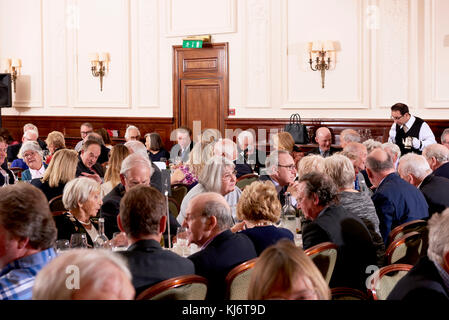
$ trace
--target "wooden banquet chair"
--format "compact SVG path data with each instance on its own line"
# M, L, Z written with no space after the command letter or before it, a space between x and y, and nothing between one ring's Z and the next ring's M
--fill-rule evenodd
M423 220L413 220L400 225L396 227L389 233L388 238L387 244L389 245L390 244L394 241L400 238L406 234L414 231L418 232L422 232L426 234L426 236L428 232L427 225L427 221Z
M374 300L386 300L388 296L399 280L406 275L413 266L408 264L393 264L381 268L375 272L371 277L370 275L371 280L369 281L370 285L369 291L371 295Z
M63 204L62 199L62 195L59 195L49 200L49 205L51 213L52 212L64 211L66 210Z
M226 278L226 288L227 286L226 299L229 300L247 300L247 297L252 270L258 258L254 258L238 265L231 270L228 274Z
M245 187L249 185L253 182L258 180L259 178L260 177L256 174L253 174L249 173L251 174L247 174L240 176L237 180L236 185L243 191Z
M187 193L188 192L188 188L186 185L182 184L175 184L171 185L171 197L176 201L179 206L181 205L183 199Z
M335 265L337 258L337 245L333 243L329 242L325 242L316 245L304 251L312 260L320 271L328 284L330 282Z
M207 292L207 279L197 275L184 275L182 276L176 277L165 280L150 287L141 292L136 298L136 300L204 300Z
M387 265L394 264L406 264L415 265L423 255L424 257L427 253L428 242L427 239L427 234L414 231L404 235L404 236L392 242L388 247L385 254Z

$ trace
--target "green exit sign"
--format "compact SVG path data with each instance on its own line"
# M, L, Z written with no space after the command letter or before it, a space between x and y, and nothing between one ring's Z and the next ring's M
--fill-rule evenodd
M183 48L202 48L203 42L202 40L183 40Z

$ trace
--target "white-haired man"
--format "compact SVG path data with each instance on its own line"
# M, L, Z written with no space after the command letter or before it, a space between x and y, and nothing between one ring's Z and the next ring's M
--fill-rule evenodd
M429 206L429 216L435 213L440 213L449 206L449 199L448 195L449 187L449 179L442 177L433 175L429 164L423 156L412 153L408 153L401 158L399 163L398 172L402 179L417 187L423 194Z
M139 129L135 126L133 125L131 125L127 127L124 138L127 142L132 141L139 141L141 136Z
M184 163L188 161L189 154L192 149L194 144L190 137L191 136L191 132L190 128L186 127L180 127L175 131L177 144L173 146L170 152L170 157L173 163L178 156Z
M22 143L29 141L37 141L42 149L42 150L46 150L47 146L45 142L39 139L39 134L38 130L36 126L32 124L26 124L23 129L24 133L23 134L21 143L13 145L8 146L7 151L7 156L8 162L12 162L17 159L18 159L18 156Z
M420 304L430 302L433 304L440 302L447 306L449 299L449 208L442 213L433 215L428 222L429 236L429 246L427 252L427 256L422 257L418 263L398 282L389 295L387 300L398 300L415 301Z
M361 137L359 133L353 129L344 129L340 134L340 147L344 149L347 144L351 142L355 142L360 143L361 141Z
M237 172L237 178L245 174L255 173L259 174L261 168L264 168L264 164L266 159L266 155L259 150L256 146L255 138L252 131L246 130L239 133L237 137L237 158L235 162L236 166L235 168Z
M433 144L423 149L423 155L429 163L430 167L433 171L433 174L437 176L441 176L449 179L449 150L444 146L440 144Z

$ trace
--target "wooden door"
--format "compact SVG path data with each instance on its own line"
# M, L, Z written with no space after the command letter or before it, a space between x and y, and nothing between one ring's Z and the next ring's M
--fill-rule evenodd
M198 49L186 48L182 48L182 46L174 46L173 82L174 82L173 110L175 126L187 126L193 130L193 121L201 121L201 130L208 128L214 128L220 130L224 135L224 121L227 117L229 107L228 103L229 99L228 54L228 47L227 43L219 43L215 44L210 44Z

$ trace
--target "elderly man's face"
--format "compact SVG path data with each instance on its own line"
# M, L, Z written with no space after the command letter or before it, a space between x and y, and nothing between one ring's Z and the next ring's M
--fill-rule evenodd
M294 160L288 153L281 153L279 155L277 168L275 168L275 173L273 177L281 186L285 186L293 183L296 177L296 168Z
M130 129L128 133L128 135L126 139L126 141L138 141L140 137L139 132L135 129Z
M331 133L327 131L322 131L317 134L316 139L317 144L318 144L321 151L326 151L330 150L330 148L332 140Z
M32 141L37 141L38 136L37 135L34 131L29 131L31 130L27 131L26 131L24 135L22 140L23 142Z
M315 194L307 195L306 188L306 183L304 182L300 182L298 188L298 198L297 196L298 204L298 208L301 209L305 217L310 220L315 220L317 214L321 211L316 208Z
M29 167L34 170L39 170L42 166L43 159L42 158L39 154L38 152L31 150L27 150L22 155L25 162L28 166Z
M211 220L206 217L202 216L203 207L204 207L202 199L195 198L190 201L186 210L186 217L184 221L183 225L189 227L189 244L194 243L201 246L207 241L210 233L210 229L209 220Z
M81 153L81 158L84 165L90 169L94 165L96 164L97 160L101 153L101 148L99 145L95 144L91 144L86 150L82 150Z
M133 167L126 172L126 175L121 175L122 184L124 185L126 191L127 191L133 187L141 184L146 185L150 185L151 177L150 172L151 174L150 168L149 168L145 166L139 166L141 165Z
M447 148L449 149L449 134L447 134L444 136L443 137L441 141L442 145L443 145Z
M189 145L191 141L190 140L189 134L185 132L178 132L177 137L177 141L180 146L184 149Z
M80 129L81 137L84 141L86 139L89 134L93 132L93 128L83 125L82 125Z
M361 171L364 170L365 170L366 166L365 165L367 157L367 152L366 148L359 148L358 152L357 153L357 159L353 162L354 166L355 171L356 169L356 174Z

